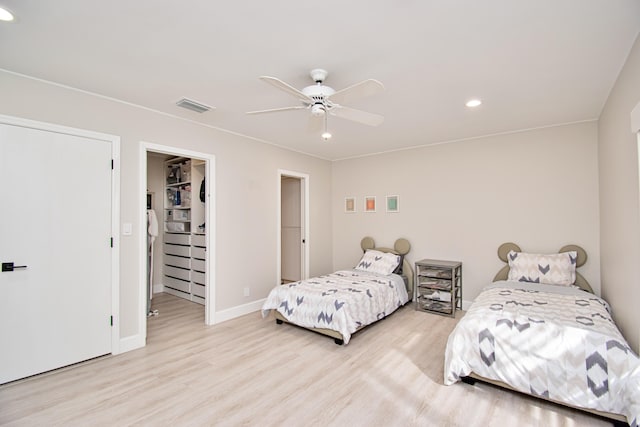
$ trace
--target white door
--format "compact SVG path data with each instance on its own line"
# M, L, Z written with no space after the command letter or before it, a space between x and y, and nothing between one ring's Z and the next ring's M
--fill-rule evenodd
M0 180L3 190L0 196L0 262L26 267L0 273L0 384L106 354L111 352L111 166L111 142L0 123Z

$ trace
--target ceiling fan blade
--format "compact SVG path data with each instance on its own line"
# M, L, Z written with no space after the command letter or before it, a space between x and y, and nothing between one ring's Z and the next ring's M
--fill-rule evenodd
M340 106L331 109L329 114L339 117L361 123L366 125L373 126L377 126L384 122L384 116L355 109L347 107Z
M339 104L347 104L354 100L373 95L382 92L384 89L384 85L380 82L374 79L369 79L353 85L349 87L337 91L328 97L331 102Z
M293 107L286 107L270 109L253 111L248 112L245 114L258 114L276 112L294 110L302 109L306 109L309 107L305 106L295 106Z
M286 83L281 80L274 77L264 76L260 76L260 79L269 84L291 95L304 102L309 102L314 103L313 99L306 95L302 92Z

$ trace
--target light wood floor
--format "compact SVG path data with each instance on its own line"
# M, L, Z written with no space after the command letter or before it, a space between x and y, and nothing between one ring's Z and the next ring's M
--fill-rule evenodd
M210 327L204 326L204 307L162 293L153 300L161 315L148 319L148 345L144 348L116 356L109 356L0 387L0 425L124 426L133 425L314 426L603 426L612 424L597 417L483 384L472 386L460 383L450 386L443 386L443 355L447 337L457 320L415 311L409 306L355 335L347 346L337 346L332 339L289 325L276 325L274 318L264 319L255 313Z

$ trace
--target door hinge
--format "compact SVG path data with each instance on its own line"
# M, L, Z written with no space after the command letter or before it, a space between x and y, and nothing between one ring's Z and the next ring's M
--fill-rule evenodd
M112 236L110 239L110 247L113 248L114 242L114 240Z
M113 316L110 316L110 326L113 326Z

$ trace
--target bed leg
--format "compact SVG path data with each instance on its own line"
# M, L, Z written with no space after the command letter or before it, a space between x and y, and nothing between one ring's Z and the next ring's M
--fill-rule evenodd
M278 325L283 324L283 320L279 319L276 319L276 322Z
M478 381L477 380L469 376L465 376L460 378L463 383L471 385L476 385L474 384Z
M344 340L342 339L335 338L334 340L335 344L339 345L343 345L344 344Z

